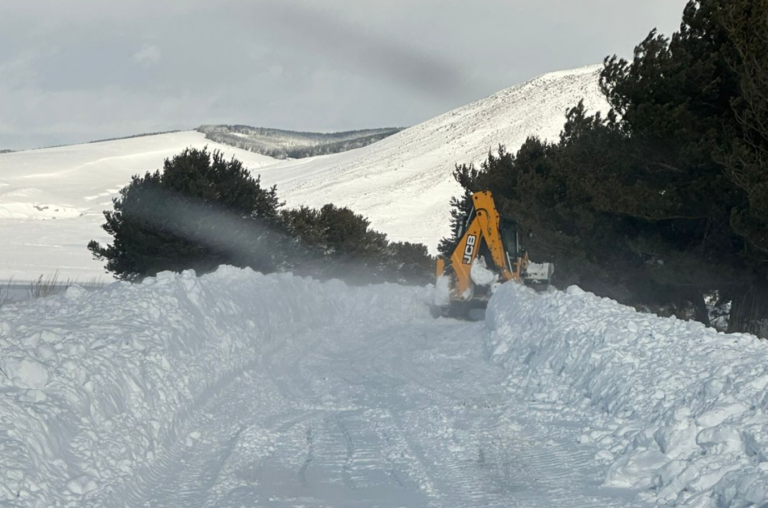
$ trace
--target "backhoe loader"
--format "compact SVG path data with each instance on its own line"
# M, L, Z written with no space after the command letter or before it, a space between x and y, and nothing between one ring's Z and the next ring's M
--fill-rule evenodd
M436 288L432 311L435 316L468 317L473 309L484 308L498 285L510 281L534 286L538 289L547 288L555 267L550 263L536 264L530 262L528 254L520 245L517 223L513 220L500 217L490 191L484 191L472 194L473 207L464 224L458 244L448 259L438 257L436 269Z

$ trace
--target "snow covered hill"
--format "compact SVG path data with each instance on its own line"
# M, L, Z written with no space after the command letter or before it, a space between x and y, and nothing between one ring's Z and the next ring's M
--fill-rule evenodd
M768 502L768 343L746 335L722 335L699 324L649 316L573 288L566 292L541 293L508 283L493 297L485 324L429 318L425 289L386 285L351 288L337 281L323 283L282 274L266 276L225 266L209 276L163 273L140 284L117 283L94 293L71 287L65 295L0 307L0 505L7 508L90 507L94 508L275 506L473 508L477 507L576 508L648 507L660 504L701 508L765 507Z
M582 99L590 110L602 110L608 108L598 88L598 74L602 66L592 66L576 70L547 74L522 85L504 90L490 97L457 109L358 150L311 160L297 160L261 170L264 181L277 184L288 204L318 206L330 201L350 208L369 217L374 227L388 235L392 240L425 243L434 254L440 239L449 233L449 200L461 191L451 176L456 163L481 163L490 151L502 144L514 151L531 135L554 140L564 126L566 109L575 105Z
M256 173L265 165L277 163L275 159L207 141L201 133L181 132L95 143L0 154L0 236L2 243L0 254L0 281L13 277L16 281L33 280L42 274L51 275L58 271L61 280L69 278L85 280L104 275L101 263L94 261L85 247L91 239L106 241L110 239L101 229L103 210L112 208L111 200L133 175L161 169L164 160L190 146L220 149L237 157Z
M371 219L373 227L389 235L391 239L426 243L433 253L440 238L448 233L449 199L459 191L451 176L455 163L482 161L489 150L503 144L514 150L531 134L553 139L564 124L564 111L582 98L590 109L606 108L597 86L598 67L548 74L410 128L367 147L335 155L290 161L281 161L206 140L200 132L183 132L90 144L0 154L0 237L4 243L0 255L0 281L13 277L18 281L59 271L60 278L88 279L104 274L100 263L93 260L85 247L89 240L108 240L101 228L103 210L111 206L111 199L133 174L161 169L163 160L189 146L217 148L243 161L255 173L260 173L265 183L278 185L280 196L289 204L318 206L329 202L347 206Z

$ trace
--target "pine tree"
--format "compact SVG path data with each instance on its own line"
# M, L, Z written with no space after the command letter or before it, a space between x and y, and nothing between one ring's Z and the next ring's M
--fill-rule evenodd
M456 165L453 173L454 179L463 187L463 193L460 198L452 197L450 204L451 209L450 212L451 236L441 239L438 246L438 254L444 258L448 259L455 250L467 226L467 222L470 216L473 207L471 195L473 194L474 182L477 178L478 172L473 165Z
M613 110L607 115L588 115L582 103L569 110L561 138L553 144L530 138L516 154L491 154L478 173L461 166L455 174L465 190L491 189L503 213L515 217L523 227L537 231L528 248L534 257L543 256L559 265L555 278L560 286L575 282L594 292L646 308L690 309L702 322L708 322L703 296L715 291L732 299L731 331L750 331L768 337L768 189L765 163L768 159L768 24L768 0L700 0L687 3L680 31L668 39L653 31L636 49L633 61L609 57L601 74L601 88Z
M104 212L106 222L103 227L113 238L113 244L104 246L92 240L88 246L96 259L106 260L106 269L122 279L134 280L166 270L178 271L189 268L202 272L211 271L223 263L249 267L266 272L276 269L281 262L278 236L275 232L279 203L275 187L268 189L262 187L258 178L254 179L237 159L226 160L220 152L189 148L165 162L163 170L132 177L131 183L120 191L120 196L113 200L115 210Z
M389 243L384 234L371 229L369 220L347 208L328 204L318 210L305 207L282 211L281 219L287 233L293 240L290 258L296 272L325 279L337 278L356 284L390 281L412 284L426 283L432 279L433 261L424 245L406 243Z

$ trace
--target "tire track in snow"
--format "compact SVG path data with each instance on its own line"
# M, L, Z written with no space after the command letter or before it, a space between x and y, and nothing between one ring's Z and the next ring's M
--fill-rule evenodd
M299 470L298 475L298 479L301 484L305 486L307 485L307 481L306 474L307 470L311 463L314 457L314 447L315 449L314 438L312 432L312 426L307 429L306 437L307 447L306 458L302 464Z
M147 506L147 496L154 495L154 486L162 485L175 475L179 465L184 463L183 457L187 454L186 443L187 436L202 424L205 418L205 408L217 403L217 398L257 364L255 360L224 376L212 384L175 417L170 427L164 431L164 448L155 451L154 457L150 458L144 466L135 471L125 480L90 498L84 500L83 506Z
M355 449L350 435L339 413L336 413L334 419L335 423L342 435L346 446L346 454L342 468L342 477L346 486L350 488L355 488L355 483L352 478L351 472Z
M402 412L399 427L408 435L418 430L420 435L408 437L420 460L428 468L430 477L439 491L448 492L454 506L538 506L579 507L644 506L631 500L625 492L600 491L597 477L588 475L593 463L594 449L575 446L578 426L568 421L569 427L543 423L537 414L520 414L515 408L530 406L501 391L502 378L495 366L480 361L479 355L473 363L451 348L460 348L465 336L473 335L469 330L456 330L449 342L444 335L441 351L440 377L434 370L420 368L421 363L435 362L431 355L420 356L416 347L407 354L390 357L390 367L418 387L430 391L436 403L430 408L418 408ZM446 464L437 464L452 456ZM476 329L474 334L478 336L483 332Z
M372 330L361 327L316 330L265 352L251 370L219 387L216 395L200 403L155 466L130 506L307 506L427 506L443 508L506 507L598 507L643 506L632 501L629 493L600 490L593 467L593 449L575 444L579 421L559 420L543 406L505 389L506 372L484 360L478 337L483 333L482 324L460 324L440 320L421 325ZM191 429L199 429L203 438L189 447L184 438ZM245 435L257 442L246 447Z
M176 416L171 426L164 431L164 447L156 451L153 458L124 481L86 500L84 506L100 507L104 506L157 507L188 506L177 500L178 496L189 496L188 489L172 487L181 484L180 476L185 475L198 485L205 475L193 469L194 460L190 458L192 452L187 444L189 434L211 423L211 414L216 415L218 407L228 404L238 408L242 390L236 387L245 380L252 380L253 375L260 379L259 372L265 364L265 360L283 349L284 345L272 345L258 358L223 376L213 383ZM290 413L290 421L284 422L277 414L271 420L279 423L278 430L287 431L315 415L314 411L301 410L298 417L295 411ZM202 459L203 463L213 462L213 467L226 460L228 453L218 454L217 447L204 453L207 459ZM213 419L213 424L224 422L224 426L209 434L222 434L226 436L227 430L236 420L225 419L220 421ZM275 396L262 388L258 393L265 401L274 400ZM199 486L194 488L196 498L205 497ZM227 448L231 451L237 440L233 440ZM279 390L281 385L274 383L274 389ZM315 336L312 332L306 336ZM270 383L261 383L266 387ZM228 443L225 438L221 443Z

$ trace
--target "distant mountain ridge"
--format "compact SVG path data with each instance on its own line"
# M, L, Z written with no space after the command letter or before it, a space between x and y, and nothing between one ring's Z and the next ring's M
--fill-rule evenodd
M203 125L195 130L206 135L206 139L275 158L282 159L290 158L295 159L337 153L363 147L400 132L403 128L385 128L360 130L329 133L303 132L240 125Z

